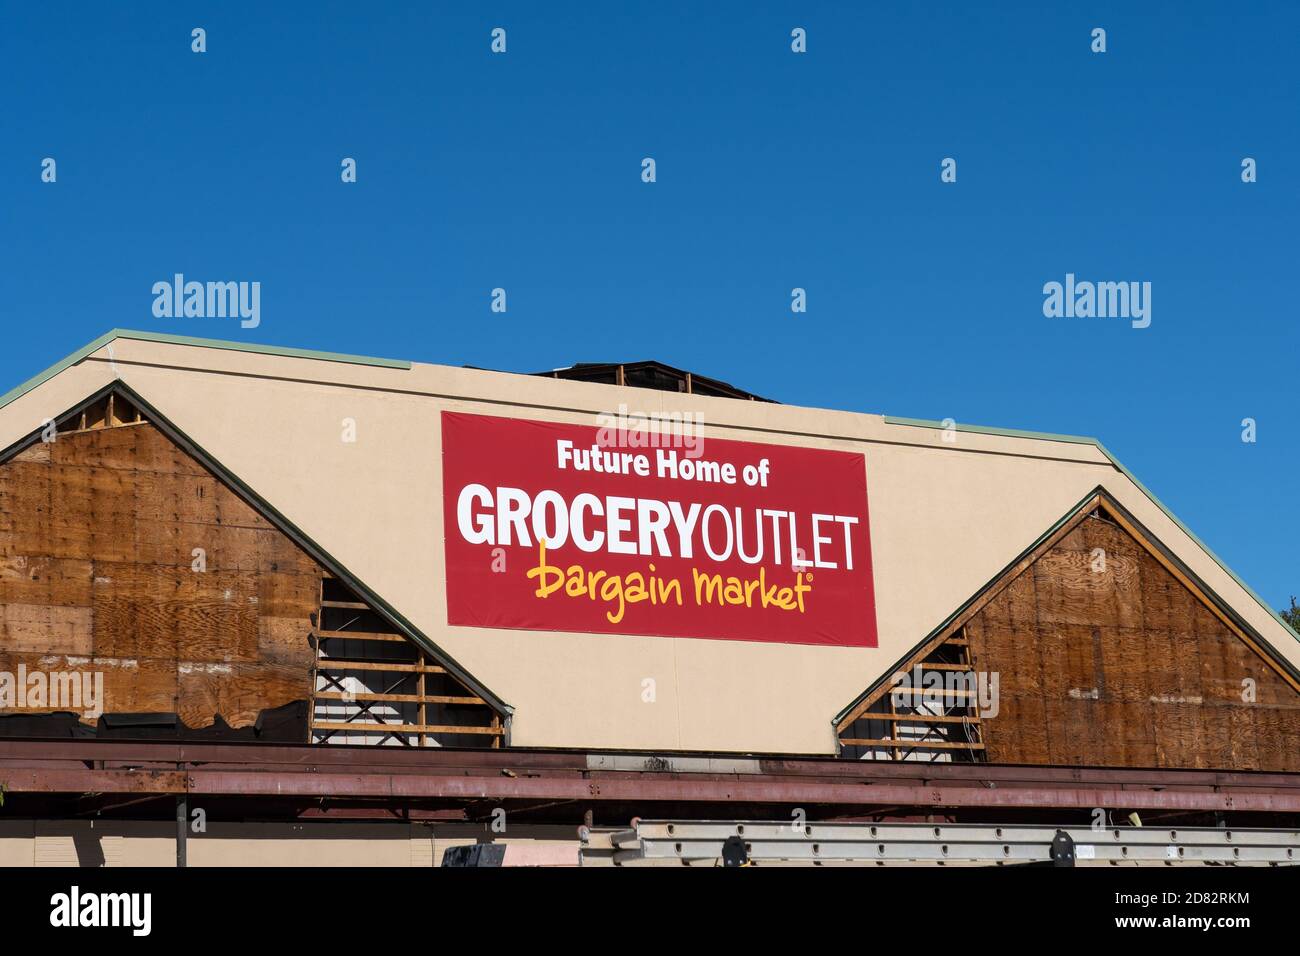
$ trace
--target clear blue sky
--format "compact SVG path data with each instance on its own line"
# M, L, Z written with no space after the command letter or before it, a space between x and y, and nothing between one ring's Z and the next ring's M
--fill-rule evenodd
M1097 436L1274 606L1300 590L1296 543L1298 214L1300 210L1300 4L1163 3L642 4L632 13L610 4L9 4L0 33L0 295L7 347L0 356L2 392L114 326L527 372L582 361L661 359L790 403ZM179 272L193 279L261 282L261 327L245 331L234 319L154 319L150 286ZM1070 272L1082 279L1152 282L1152 322L1044 318L1042 285ZM509 313L489 312L490 289L507 288ZM790 289L807 288L808 313L790 313ZM357 159L358 183L340 183L341 158ZM491 29L507 29L507 54L489 52ZM791 53L790 30L807 29L808 53ZM940 183L942 158L958 160L958 182ZM1242 158L1258 160L1258 183L1241 183ZM1107 29L1107 53L1090 52L1092 27ZM190 30L206 28L208 52L191 53ZM655 157L658 182L641 183L641 159ZM39 181L45 156L57 159L57 183ZM1244 417L1257 419L1258 442L1241 442Z

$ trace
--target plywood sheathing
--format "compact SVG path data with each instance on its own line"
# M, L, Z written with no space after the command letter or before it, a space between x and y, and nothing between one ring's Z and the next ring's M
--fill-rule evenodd
M910 659L919 660L964 628L975 670L999 675L998 713L983 722L987 759L993 762L1059 765L1300 770L1300 698L1294 677L1219 608L1117 508L1100 496L1008 571ZM888 689L883 686L853 709L861 713Z
M116 395L112 408L82 416L74 414L54 441L35 443L0 467L0 669L97 671L103 673L107 713L175 712L190 729L211 726L218 715L236 729L253 723L261 711L309 697L313 651L309 639L322 569L292 541L128 405ZM194 570L200 550L205 570Z

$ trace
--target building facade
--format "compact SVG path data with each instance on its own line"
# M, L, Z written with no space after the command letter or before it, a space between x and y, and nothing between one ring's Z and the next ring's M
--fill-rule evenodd
M1256 823L1294 820L1300 757L1300 638L1096 441L788 406L657 364L582 366L531 376L115 331L0 399L0 668L0 771L16 835L0 837L24 861L42 826L67 829L61 795L95 787L147 795L114 826L159 827L168 799L204 794L230 826L304 826L310 804L355 826L377 814L465 829L504 805L536 827L567 827L627 815L786 816L798 804L827 819L1045 817L1083 813L1098 801L1070 791L1086 773L1130 792L1203 794L1210 773L1212 798L1115 801L1111 809L1184 814L1201 823L1234 809ZM283 748L348 755L374 777L327 793L246 779L261 769L295 780ZM99 747L126 762L182 765L176 780L80 779L76 755ZM975 800L973 782L991 773L1049 796ZM219 783L182 770L220 746L231 776ZM900 781L892 799L864 800L847 782ZM409 794L383 789L394 775L409 778ZM458 791L456 777L494 781ZM527 811L552 799L566 810Z

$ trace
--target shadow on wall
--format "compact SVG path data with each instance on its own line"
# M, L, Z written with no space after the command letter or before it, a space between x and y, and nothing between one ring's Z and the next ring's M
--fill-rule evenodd
M77 865L81 867L103 867L106 863L106 857L102 846L100 833L88 830L74 831L72 836Z

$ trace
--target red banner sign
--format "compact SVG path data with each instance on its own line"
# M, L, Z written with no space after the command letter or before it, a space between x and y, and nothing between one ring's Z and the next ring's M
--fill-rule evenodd
M442 414L443 474L448 621L450 625L872 647L877 643L864 455L859 454L697 437L689 427L670 431L580 426L446 412Z

